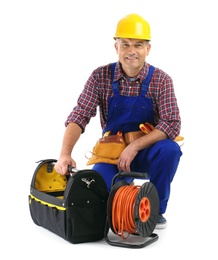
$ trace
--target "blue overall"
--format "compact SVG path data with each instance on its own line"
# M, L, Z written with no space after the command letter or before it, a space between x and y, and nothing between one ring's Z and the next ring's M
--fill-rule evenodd
M176 172L182 153L178 144L172 140L168 139L160 141L149 147L139 151L135 158L133 160L130 166L132 172L146 172L151 183L153 183L158 191L160 203L160 214L165 213L170 193L170 185ZM108 99L108 116L104 132L109 131L113 134L116 134L118 130L124 133L139 130L139 124L147 122L152 123L154 122L154 114L152 106L152 100L146 97L147 90L154 70L154 66L150 66L148 75L142 84L141 91L139 96L123 96L119 94L119 90L118 81L113 81L116 62L111 64L113 89L114 95ZM95 170L102 175L107 185L109 191L110 191L113 177L119 171L116 165L104 163L98 163L93 166L93 170ZM134 179L126 177L125 180L129 183Z

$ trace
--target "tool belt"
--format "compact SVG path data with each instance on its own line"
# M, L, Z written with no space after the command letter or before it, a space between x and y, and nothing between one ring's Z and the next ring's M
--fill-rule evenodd
M123 134L119 132L115 135L110 135L108 132L102 137L97 141L91 153L91 157L89 158L88 159L87 165L90 165L98 163L104 163L117 164L120 154L121 154L128 144L140 137L144 135L146 135L141 131L133 131L135 132L130 132Z
M126 147L127 146L132 142L141 137L151 132L154 128L154 127L151 123L148 122L141 124L140 123L139 128L142 130L129 132L123 134L123 133L118 131L116 135L110 135L110 131L106 132L103 137L100 138L96 143L91 153L91 157L86 156L88 160L87 165L89 165L99 163L107 163L114 164L116 165L121 154ZM183 137L179 136L178 135L174 141L180 141L184 139Z

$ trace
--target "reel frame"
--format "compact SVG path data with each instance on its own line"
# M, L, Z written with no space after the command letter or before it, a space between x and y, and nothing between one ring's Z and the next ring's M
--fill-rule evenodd
M157 222L159 211L159 199L157 191L154 185L150 182L145 182L141 187L136 198L134 209L134 220L136 228L137 234L130 234L128 238L120 242L114 240L110 238L108 234L110 229L114 233L113 225L112 220L112 206L114 197L119 188L126 185L130 185L122 177L132 177L136 179L147 179L147 173L129 172L118 172L114 177L112 181L112 186L111 191L108 198L107 207L107 217L104 237L107 243L113 246L123 247L130 248L142 248L147 246L153 243L158 240L159 236L155 233L153 233ZM142 242L134 243L128 243L129 237L131 236L140 238L144 238ZM117 178L121 178L122 179L116 182Z

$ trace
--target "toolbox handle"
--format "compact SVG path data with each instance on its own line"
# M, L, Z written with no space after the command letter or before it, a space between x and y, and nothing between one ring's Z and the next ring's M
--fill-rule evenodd
M79 170L78 169L74 167L69 165L68 167L68 171L69 171L71 177L74 177Z

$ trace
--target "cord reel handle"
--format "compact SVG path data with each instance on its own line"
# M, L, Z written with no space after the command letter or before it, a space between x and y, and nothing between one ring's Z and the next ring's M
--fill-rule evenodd
M147 173L137 172L125 172L121 171L119 172L113 177L112 184L113 186L115 183L116 179L122 177L120 178L125 177L131 177L137 179L146 179L148 178L148 174Z
M146 179L148 177L147 173L137 172L125 172L121 171L118 173L119 177L133 177L139 179Z

